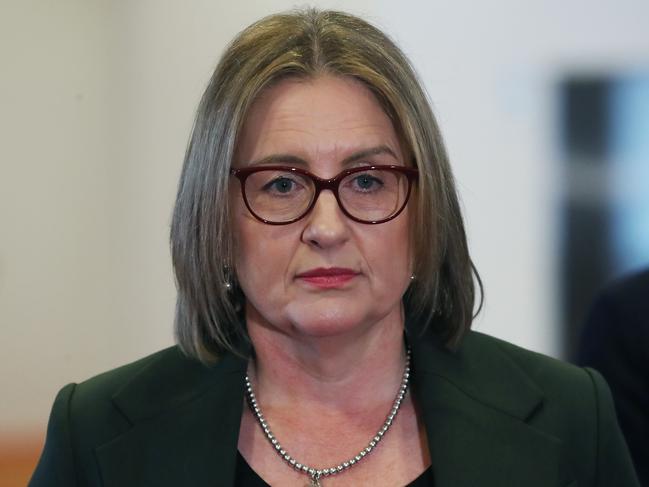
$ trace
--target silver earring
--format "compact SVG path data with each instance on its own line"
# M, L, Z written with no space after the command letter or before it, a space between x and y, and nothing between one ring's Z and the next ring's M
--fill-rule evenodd
M414 281L415 280L415 276L416 275L412 274L410 276L410 281Z
M231 277L230 268L228 265L224 265L224 277L225 281L223 284L223 286L226 292L228 292L232 291L233 287L232 279Z

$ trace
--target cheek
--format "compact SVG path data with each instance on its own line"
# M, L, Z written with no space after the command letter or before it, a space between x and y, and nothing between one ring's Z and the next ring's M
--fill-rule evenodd
M267 245L267 241L260 237L255 238L254 225L247 222L239 223L236 228L235 235L235 241L234 256L238 279L243 288L253 278L264 272L266 266L260 266L259 255L269 250L265 248ZM252 272L253 269L257 269L257 272Z
M410 239L407 219L400 220L400 218L391 224L387 223L385 228L376 227L380 231L365 239L366 256L372 273L382 288L382 293L391 294L401 292L402 286L404 293L409 283L409 278L412 272L411 265Z
M290 263L291 253L291 246L287 239L279 236L282 227L273 227L245 217L239 219L235 232L235 247L234 251L235 267L237 271L237 279L245 295L253 299L262 293L270 291L283 283Z
M403 279L408 280L411 273L410 255L409 248L410 248L408 238L398 238L390 241L390 244L386 250L384 257L384 261L392 281L396 287Z
M409 272L410 271L411 251L411 237L409 211L405 210L394 222L394 227L390 230L386 240L390 242L389 246L390 260L402 268Z

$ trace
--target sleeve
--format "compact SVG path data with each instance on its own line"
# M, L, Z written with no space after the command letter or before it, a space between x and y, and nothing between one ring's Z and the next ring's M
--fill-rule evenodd
M27 487L77 487L77 483L74 462L73 447L71 437L69 414L69 405L77 384L69 384L60 391L55 400L49 419L45 445L39 461L30 481Z
M596 487L603 487L617 486L622 487L640 487L628 449L617 422L615 411L610 390L602 376L595 370L586 368L593 383L596 403L597 441L596 450Z

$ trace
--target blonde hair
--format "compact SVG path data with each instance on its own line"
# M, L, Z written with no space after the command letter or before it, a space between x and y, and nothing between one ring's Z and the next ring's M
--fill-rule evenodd
M407 58L385 34L362 19L342 12L307 9L268 16L243 30L226 49L200 102L182 170L171 227L171 250L178 291L175 324L176 340L184 352L204 362L211 362L224 350L237 351L237 343L247 337L242 309L245 298L238 287L228 290L225 285L236 274L232 266L233 244L228 204L229 172L234 155L238 134L249 108L262 90L288 77L309 78L323 73L357 79L372 91L400 134L420 175L410 205L412 210L411 231L412 252L416 277L403 299L409 328L431 331L449 346L457 345L474 318L475 282L483 288L469 256L464 227L454 183L441 135L426 96Z

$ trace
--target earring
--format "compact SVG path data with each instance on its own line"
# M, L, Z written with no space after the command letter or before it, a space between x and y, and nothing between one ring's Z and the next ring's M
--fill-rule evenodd
M224 265L223 269L224 277L224 281L223 286L226 292L231 292L233 288L233 285L231 277L230 269L228 265Z
M414 281L415 280L415 276L416 275L412 274L410 276L410 281Z

